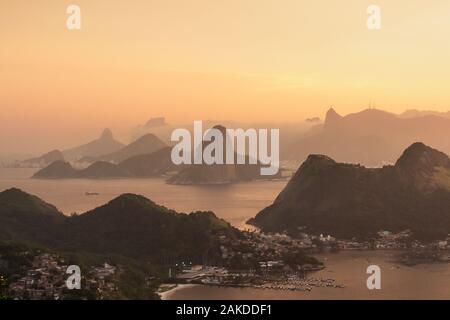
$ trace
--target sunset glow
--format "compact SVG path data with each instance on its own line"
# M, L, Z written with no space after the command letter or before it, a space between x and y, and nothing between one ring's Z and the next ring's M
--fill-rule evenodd
M323 116L329 105L335 105L342 114L358 111L371 103L385 110L397 113L413 108L446 111L450 108L450 64L448 60L450 49L450 2L442 0L378 1L382 11L382 29L374 31L366 28L367 8L372 2L359 0L339 1L270 0L192 1L127 1L119 0L75 1L81 8L82 30L68 31L65 25L68 1L32 0L1 1L0 15L1 63L0 92L2 111L0 145L3 150L20 151L46 140L46 144L36 148L39 152L59 143L58 136L62 131L66 132L65 141L80 142L105 127L122 128L143 123L150 117L162 115L171 123L187 123L196 119L222 119L242 121L302 122L306 117ZM10 134L16 134L16 141L10 141ZM30 143L31 136L38 141Z

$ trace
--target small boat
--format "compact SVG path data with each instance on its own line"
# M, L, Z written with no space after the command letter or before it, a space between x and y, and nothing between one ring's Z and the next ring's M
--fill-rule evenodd
M96 196L100 194L96 192L85 192L85 196Z

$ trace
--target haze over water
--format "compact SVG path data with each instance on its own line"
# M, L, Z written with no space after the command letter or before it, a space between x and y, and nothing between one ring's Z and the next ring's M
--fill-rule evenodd
M237 227L241 227L246 220L254 216L262 209L271 204L280 191L284 188L287 181L256 181L230 185L202 186L190 186L168 185L163 178L143 179L116 179L94 180L83 179L45 180L29 179L37 169L14 169L0 168L0 191L10 188L15 187L37 196L54 205L65 214L69 215L74 212L82 213L104 204L123 193L133 193L142 195L159 204L178 211L187 213L198 210L207 211L213 211L217 216L226 220ZM94 192L100 194L95 196L86 196L85 192Z
M181 212L189 212L197 210L210 210L237 227L243 227L245 221L270 204L284 187L287 181L262 181L220 186L180 186L166 184L163 178L147 179L121 179L99 180L76 179L58 180L41 180L29 179L37 169L14 169L0 168L0 192L13 186L35 195L56 206L67 215L75 212L82 213L104 204L122 193L131 193L142 194L157 203ZM343 289L327 288L315 288L310 292L299 292L272 290L230 288L205 286L195 286L180 288L166 294L165 299L233 299L237 300L260 299L436 299L450 299L450 264L433 263L409 267L394 262L396 251L343 251L337 254L317 255L325 264L327 269L311 274L312 277L332 278L347 287ZM382 291L369 291L366 286L366 269L369 264L378 264L383 270ZM98 196L86 196L84 192L98 192Z
M81 13L81 30L67 30L66 23L68 2L44 0L0 1L1 63L0 92L4 122L0 128L0 151L10 153L42 153L48 150L79 144L103 127L126 128L144 122L151 116L163 115L172 123L178 124L200 119L227 119L237 121L263 121L290 122L320 115L326 106L336 105L342 113L356 112L371 101L393 112L400 112L406 108L431 108L446 112L450 103L448 88L450 77L449 53L450 5L449 0L418 0L376 1L382 11L382 29L376 31L367 29L367 9L371 2L356 0L341 1L335 0L285 0L282 5L275 0L219 1L161 1L135 0L132 5L126 0L77 0Z

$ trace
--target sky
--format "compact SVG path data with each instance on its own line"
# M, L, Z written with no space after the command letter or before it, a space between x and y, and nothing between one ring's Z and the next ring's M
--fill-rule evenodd
M239 121L300 122L309 117L322 116L332 104L341 115L356 112L372 104L378 108L398 113L411 108L442 111L450 110L450 1L446 0L345 0L70 0L0 0L0 154L49 151L46 148L66 148L90 139L107 126L120 133L132 126L145 123L150 117L163 116L171 123L186 123L196 120L219 119ZM81 8L81 30L68 30L66 9L73 3ZM366 25L368 15L366 10L373 3L381 8L381 30L369 30Z

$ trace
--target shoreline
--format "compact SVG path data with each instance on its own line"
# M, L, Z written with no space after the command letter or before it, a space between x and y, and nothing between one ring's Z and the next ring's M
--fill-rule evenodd
M176 292L184 289L196 287L202 285L196 284L177 284L176 286L168 290L163 292L159 292L158 295L159 295L161 300L170 300L170 297Z
M163 296L165 300L177 300L181 299L194 300L199 300L203 299L212 300L228 299L233 300L244 300L248 299L261 300L284 299L293 300L364 299L449 299L448 291L442 289L447 286L450 280L444 276L450 271L450 264L440 263L425 263L418 266L404 266L393 259L396 255L395 250L377 250L373 251L355 250L349 250L334 254L319 254L320 259L326 259L326 269L313 273L313 278L334 279L335 284L343 284L344 288L336 288L325 286L312 286L310 291L296 290L290 290L289 286L280 289L267 287L263 288L211 285L181 285ZM380 266L383 273L383 291L372 291L365 288L368 275L366 271L367 267L373 264Z

